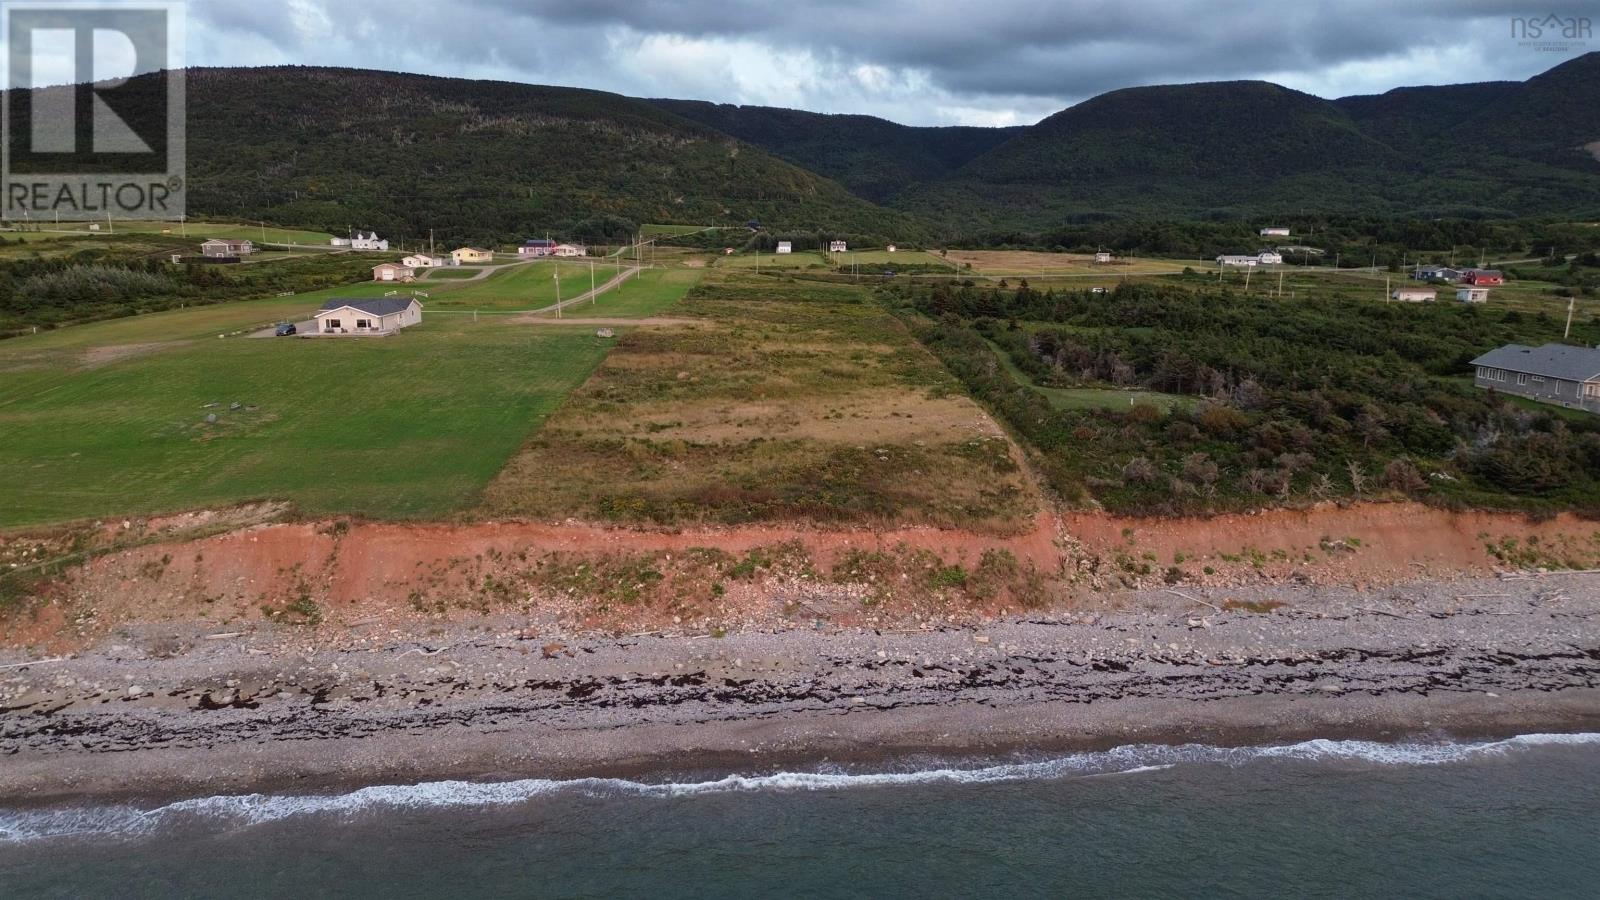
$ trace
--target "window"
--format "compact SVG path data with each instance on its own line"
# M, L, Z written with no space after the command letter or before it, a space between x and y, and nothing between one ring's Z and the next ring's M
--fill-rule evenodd
M1542 384L1546 381L1545 377L1541 376L1534 375L1531 379L1533 383Z
M359 329L364 329L369 328L369 320L365 319L357 319L356 322L356 327Z
M1529 381L1529 376L1525 373L1517 373L1517 385L1527 385Z
M341 321L338 319L328 319L327 322L329 328L333 329L337 329L341 327Z
M1600 383L1589 383L1584 386L1584 396L1588 399L1600 400Z

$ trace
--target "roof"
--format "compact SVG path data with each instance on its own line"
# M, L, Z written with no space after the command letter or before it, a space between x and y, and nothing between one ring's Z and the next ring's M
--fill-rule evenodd
M373 267L374 270L387 268L402 269L408 269L413 268L402 263L388 262L384 262Z
M387 316L403 311L416 301L410 297L387 297L383 298L336 298L328 300L321 308L321 314L348 307L376 316Z
M486 253L490 253L490 251L482 248L474 247L466 247L458 248L451 252L455 253L460 252L470 252L482 254Z
M1490 269L1478 269L1474 268L1465 270L1465 273L1477 275L1500 276L1503 274L1500 270Z
M525 241L524 246L555 246L555 241L548 239L529 239Z
M1493 350L1472 361L1473 366L1483 366L1571 381L1583 382L1600 379L1600 349L1550 343L1537 348L1513 344Z

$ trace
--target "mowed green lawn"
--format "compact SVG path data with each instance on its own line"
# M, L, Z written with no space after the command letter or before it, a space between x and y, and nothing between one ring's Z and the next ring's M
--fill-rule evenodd
M494 310L531 310L556 303L557 288L555 274L560 272L560 296L569 299L590 290L590 261L586 259L548 260L508 267L495 271L481 280L448 285L441 284L430 287L423 281L418 288L430 292L428 305L446 308ZM617 267L595 259L593 269L596 286L616 275Z
M660 314L675 306L700 279L704 270L688 268L647 269L592 299L564 308L563 315L638 318Z
M828 261L822 253L813 251L784 254L743 252L717 257L715 265L726 267L744 269L795 269L815 266L821 268L829 266Z
M269 306L286 318L293 301L230 304L89 326L2 342L0 361L0 526L28 525L91 517L145 514L268 498L290 500L305 514L359 514L383 518L435 517L471 506L505 461L602 359L610 343L585 328L529 328L441 315L391 338L357 340L206 338L221 322L258 321ZM93 353L142 340L178 342L96 362Z

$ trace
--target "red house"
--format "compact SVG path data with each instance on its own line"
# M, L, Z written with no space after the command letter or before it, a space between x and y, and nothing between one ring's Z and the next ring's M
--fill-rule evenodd
M1462 283L1479 286L1504 285L1504 276L1499 270L1479 269L1469 269L1462 276Z

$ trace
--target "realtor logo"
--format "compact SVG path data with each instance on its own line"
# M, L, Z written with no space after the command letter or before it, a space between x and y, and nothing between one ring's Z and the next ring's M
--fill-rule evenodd
M0 5L0 52L4 53L5 91L0 108L0 174L4 220L31 221L180 218L184 211L185 188L183 40L184 0L5 0Z

